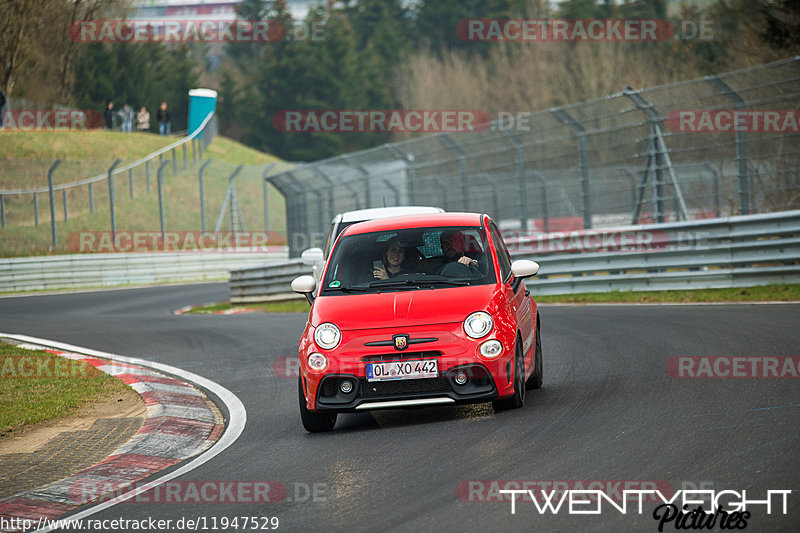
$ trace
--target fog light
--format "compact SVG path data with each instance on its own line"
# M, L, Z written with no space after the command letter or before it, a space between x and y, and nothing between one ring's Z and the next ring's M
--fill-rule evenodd
M457 385L462 385L466 384L468 380L468 376L467 375L464 371L459 371L456 375L454 380Z
M340 385L340 389L342 393L348 394L348 393L352 392L353 388L353 383L349 380L343 380Z
M480 352L483 357L490 359L496 358L502 354L503 350L502 344L497 340L490 340L480 345Z
M310 370L320 372L326 369L328 365L328 361L326 356L320 353L313 353L309 355L307 362Z

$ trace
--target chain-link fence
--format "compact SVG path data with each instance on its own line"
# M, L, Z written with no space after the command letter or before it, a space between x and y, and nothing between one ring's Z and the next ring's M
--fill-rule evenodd
M674 221L800 208L798 105L800 98L800 57L708 78L639 90L629 88L604 98L533 113L504 113L484 131L435 134L302 165L269 178L285 196L290 255L297 256L308 244L318 244L334 214L360 208L400 205L437 205L449 211L478 211L490 214L507 230L543 232Z

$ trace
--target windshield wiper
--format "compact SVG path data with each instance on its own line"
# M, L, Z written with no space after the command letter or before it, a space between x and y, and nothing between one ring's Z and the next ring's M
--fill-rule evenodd
M395 280L389 279L387 280L381 280L370 283L369 286L371 288L379 288L390 287L394 288L401 287L416 287L420 284L420 280L414 279L409 279Z
M365 292L369 290L369 287L364 287L356 286L352 287L340 286L334 287L328 287L324 288L324 291L336 291L349 293L352 292Z

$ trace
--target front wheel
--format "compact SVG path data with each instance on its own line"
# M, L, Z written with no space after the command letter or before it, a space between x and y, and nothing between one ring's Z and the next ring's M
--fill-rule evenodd
M337 413L318 413L308 410L303 389L302 376L298 381L299 404L302 423L307 432L318 432L331 431L336 423L337 417Z
M535 337L535 349L534 372L528 380L526 384L526 389L538 389L542 387L543 381L543 368L542 353L540 329L540 319L537 312L537 317Z
M514 371L514 393L510 398L493 401L493 406L496 411L519 408L524 405L526 388L525 385L525 363L520 342L518 341L515 348Z

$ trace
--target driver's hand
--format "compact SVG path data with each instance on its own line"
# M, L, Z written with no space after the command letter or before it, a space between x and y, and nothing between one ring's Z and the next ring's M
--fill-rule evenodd
M477 261L473 259L466 256L463 256L458 259L458 262L467 266L472 266L477 264Z

